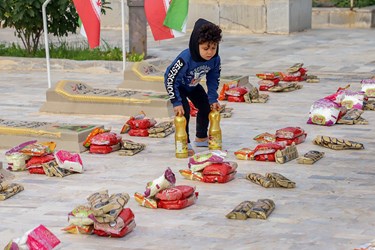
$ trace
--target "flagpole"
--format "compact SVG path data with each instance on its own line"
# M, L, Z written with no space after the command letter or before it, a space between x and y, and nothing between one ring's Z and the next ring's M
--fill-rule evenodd
M126 58L126 51L125 34L125 13L124 0L121 1L122 19L122 47L123 65L123 72L125 72Z
M50 64L50 58L49 51L48 32L47 20L46 11L46 7L49 3L52 0L47 0L43 3L42 7L43 21L43 25L45 44L46 57L47 69L48 83L48 87L51 88L51 83Z

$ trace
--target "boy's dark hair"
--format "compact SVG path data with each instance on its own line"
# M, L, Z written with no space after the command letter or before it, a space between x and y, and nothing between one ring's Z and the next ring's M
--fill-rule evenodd
M218 43L221 41L222 37L221 32L222 34L222 31L219 26L216 25L212 23L202 25L199 31L198 42L200 44L207 42L212 43Z

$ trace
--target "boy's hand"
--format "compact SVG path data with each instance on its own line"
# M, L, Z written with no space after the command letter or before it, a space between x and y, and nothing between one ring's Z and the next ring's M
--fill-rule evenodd
M184 110L182 105L178 106L177 106L173 108L174 110L175 116L183 116L184 114Z
M221 107L219 103L217 101L216 103L212 103L211 106L211 110L217 110L217 111L221 109Z

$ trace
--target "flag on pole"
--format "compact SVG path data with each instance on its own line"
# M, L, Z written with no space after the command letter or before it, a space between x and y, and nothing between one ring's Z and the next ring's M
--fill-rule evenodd
M172 0L169 7L163 24L168 27L175 30L182 32L186 32L186 27L188 12L189 1L187 0Z
M76 9L82 23L81 30L81 34L87 37L90 48L94 48L100 45L100 24L101 4L101 0L73 0Z
M186 29L186 24L188 9L188 0L144 0L144 6L146 17L155 41L169 39L185 35Z

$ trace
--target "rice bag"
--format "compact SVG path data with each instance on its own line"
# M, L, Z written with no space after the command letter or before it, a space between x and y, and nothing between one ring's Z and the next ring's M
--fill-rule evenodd
M93 212L89 206L83 205L79 205L71 211L68 215L68 222L73 225L80 226L87 226L92 225L95 223L94 222L90 217L90 215L93 215Z
M249 148L242 148L234 152L236 159L243 160L249 160L253 159L254 154L254 150Z
M126 234L131 231L129 227L128 229L124 231L123 229L133 222L135 217L134 214L130 208L126 208L122 209L114 223L101 223L95 222L94 225L94 233L98 235L98 231L102 231L101 232L100 236L122 237ZM134 227L130 228L133 229Z
M146 137L150 135L149 134L148 129L130 129L128 132L129 135L132 136Z
M337 121L339 116L340 111L340 107L336 102L326 99L323 98L318 100L314 102L310 109L309 116L307 123L310 124L314 124L326 126L330 126L334 125Z
M375 97L375 79L373 78L371 79L365 79L361 81L361 89L365 94L368 97Z
M182 169L184 170L179 170L180 174L184 177L189 180L201 181L203 180L203 176L202 172L194 172L188 169Z
M157 203L155 199L146 197L143 195L139 193L135 193L134 196L135 199L138 204L144 207L149 208L156 209L157 207Z
M172 187L175 185L176 181L175 175L172 170L168 167L165 171L163 175L162 175L158 178L152 181L147 183L146 190L144 193L145 198L146 197L152 197L162 190L165 189Z
M188 167L189 167L191 171L196 172L200 171L208 165L212 163L216 163L223 162L225 158L225 154L222 154L222 152L208 151L206 151L201 153L195 154L191 157L189 159Z
M364 99L364 93L366 92L360 91L353 91L345 90L344 92L343 90L344 96L341 102L341 105L346 107L347 109L351 109L353 108L361 110L363 109Z
M120 150L121 146L121 143L117 143L117 144L109 146L107 145L91 145L90 148L89 152L91 153L98 154L107 154L116 151Z
M57 164L62 168L65 169L75 172L82 173L83 171L83 164L80 155L76 153L71 153L67 151L63 150L58 150L54 155L56 159Z
M165 189L157 193L155 197L160 200L166 200L168 201L173 200L177 200L181 199L182 195L182 191L176 188L172 188Z
M28 234L26 243L29 248L29 249L48 250L52 249L58 245L59 243L60 245L60 240L50 231L43 225L39 225L39 226L35 228L29 233Z
M26 167L27 161L32 157L30 156L20 152L11 152L13 153L6 154L5 159L6 157L7 165L7 169L11 171L22 171L26 170Z
M270 154L274 153L278 150L283 149L285 148L286 144L285 142L271 142L267 143L258 144L254 150L254 157L261 154Z
M203 178L203 182L210 183L225 183L230 181L234 179L237 172L235 171L231 173L223 176L221 175L204 175Z
M93 145L105 145L109 146L117 144L121 142L122 138L121 136L116 134L117 133L109 132L103 132L105 133L100 133L96 135L90 140L90 144Z
M213 163L207 166L203 169L203 174L204 176L209 175L216 175L225 176L233 172L237 169L238 165L236 162L223 162L221 163Z
M276 138L291 139L298 137L304 134L304 130L302 128L298 127L287 127L280 129L276 130Z
M241 96L228 96L227 99L228 102L245 102L245 99L243 95Z
M157 122L153 119L148 119L147 118L143 119L133 120L129 121L130 128L133 129L147 129L153 127L156 123Z
M196 202L198 195L197 191L190 196L190 197L183 199L171 201L167 201L159 200L157 204L158 208L162 208L172 210L176 210L185 208L192 205Z
M68 226L62 229L64 231L69 232L67 233L78 234L87 234L89 235L93 233L94 226L93 225L85 226L79 226L71 224L71 225Z

